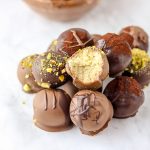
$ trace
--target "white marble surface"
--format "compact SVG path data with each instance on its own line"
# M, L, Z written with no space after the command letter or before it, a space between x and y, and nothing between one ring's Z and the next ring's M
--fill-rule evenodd
M69 131L61 133L48 133L38 129L32 124L32 100L34 95L27 95L21 91L21 87L17 79L16 74L17 65L21 58L32 53L42 52L46 50L51 40L57 37L58 34L64 30L71 27L84 27L92 33L96 33L117 32L124 26L132 24L143 26L150 36L150 0L102 0L101 6L99 6L92 12L84 18L76 22L66 23L61 23L47 20L39 16L33 12L24 4L22 0L0 0L0 150L77 150L75 149L82 150L134 150L148 150L150 146L150 87L145 90L145 102L136 117L128 119L122 120L113 119L108 128L103 132L94 137L90 137L81 135L78 129L74 128ZM21 103L23 102L27 103L24 105Z

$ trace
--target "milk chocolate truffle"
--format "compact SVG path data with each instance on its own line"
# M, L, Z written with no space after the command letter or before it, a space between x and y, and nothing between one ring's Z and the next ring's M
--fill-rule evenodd
M149 38L147 33L140 27L136 26L128 26L124 28L119 32L122 33L126 33L132 36L134 40L132 46L132 48L138 48L143 50L148 51L149 42Z
M102 81L107 78L109 71L109 66L107 58L105 54L102 50L97 48L94 46L92 47L88 47L79 50L75 53L69 58L67 59L66 66L66 70L69 75L73 78L73 83L77 88L82 89L91 89L95 90L99 89L102 85Z
M96 92L88 90L83 90L76 93L76 94L73 98L70 105L70 113L71 119L76 126L80 128L81 132L84 134L90 135L94 135L98 133L107 127L109 122L112 118L113 114L113 108L111 104L107 98L106 97L106 96L99 92Z
M125 70L124 75L127 75L132 77L137 80L140 84L142 88L143 88L149 84L150 82L150 56L144 51L140 49L134 48L132 51L132 60L130 64Z
M36 82L34 77L33 76L32 71L32 67L33 63L38 56L37 54L35 55L28 56L21 60L21 62L19 64L17 72L18 78L23 87L23 90L28 93L34 93L39 91L43 89L39 86L38 85Z
M97 42L96 47L101 48L105 53L108 59L109 65L109 73L110 77L112 77L117 76L117 75L122 73L126 67L130 64L132 58L131 53L131 49L128 42L123 38L120 36L113 33L108 33L104 35L103 35L101 39Z
M58 41L56 47L56 49L62 51L66 52L69 56L73 55L75 52L82 48L89 46L93 46L94 44L92 36L88 33L89 32L85 30L80 28L72 28L70 29L65 31L61 34L60 35L57 40Z
M34 114L33 120L36 126L46 131L53 132L63 131L66 130L70 129L71 126L72 128L72 124L69 113L69 108L71 100L71 98L62 90L49 90L45 89L47 90L43 90L36 94L36 95L33 102Z
M61 52L50 51L42 54L37 57L33 64L32 69L33 74L38 84L39 85L44 88L54 88L59 86L65 83L67 79L68 76L65 69L66 60L68 56L65 54Z
M78 91L78 89L73 85L72 81L69 81L67 82L63 85L59 87L58 88L58 89L62 89L63 90L72 98Z
M136 114L138 111L139 107L143 104L144 100L144 94L142 90L141 89L140 85L135 79L128 77L124 76L120 76L110 82L106 87L104 91L104 93L106 96L111 102L113 106L114 110L114 117L117 118L127 118L136 115Z
M40 14L41 14L51 19L62 21L68 21L75 20L80 18L97 5L98 1L99 0L25 0L26 3L34 10Z

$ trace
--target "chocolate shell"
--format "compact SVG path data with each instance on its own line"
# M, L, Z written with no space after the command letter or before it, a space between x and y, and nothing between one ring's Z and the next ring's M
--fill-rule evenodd
M71 99L63 90L49 90L45 89L47 90L43 90L36 94L33 104L34 111L34 115L33 120L36 126L46 131L53 132L57 132L67 130L71 128L72 127L72 123L70 119L69 110Z
M138 110L143 103L144 101L144 93L141 88L140 84L134 79L129 77L124 76L120 76L110 82L106 87L104 91L104 93L108 99L109 99L113 106L114 110L114 118L126 118L130 117L135 116L138 111Z
M76 126L80 128L81 132L84 134L90 135L94 135L98 133L107 127L109 122L112 118L113 114L113 108L111 104L107 98L106 97L106 96L101 93L88 90L83 90L76 93L71 102L70 109L70 113L71 119Z

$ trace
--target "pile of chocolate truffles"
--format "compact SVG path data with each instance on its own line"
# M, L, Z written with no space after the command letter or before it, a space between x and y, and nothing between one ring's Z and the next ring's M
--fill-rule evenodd
M122 29L118 34L112 33L108 33L104 35L95 34L93 35L81 28L73 28L65 31L59 35L57 39L53 40L47 51L41 54L36 54L25 57L19 64L18 71L18 78L22 85L24 91L28 93L37 93L34 99L33 104L34 113L33 120L36 126L46 131L55 132L67 130L71 128L73 124L77 126L83 134L90 135L95 135L106 128L113 117L121 119L135 116L144 101L144 94L143 90L150 82L150 57L147 52L148 50L148 35L142 28L135 26L129 26ZM113 78L103 91L103 81L109 78L109 76Z
M68 21L75 20L80 18L95 7L96 6L98 5L99 0L24 0L31 8L40 14L44 15L45 16L48 18L61 21Z

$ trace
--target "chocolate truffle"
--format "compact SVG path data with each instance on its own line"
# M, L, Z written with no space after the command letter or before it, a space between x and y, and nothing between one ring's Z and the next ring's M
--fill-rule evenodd
M45 89L36 94L36 95L33 102L34 114L33 120L36 126L46 131L53 132L63 131L71 128L72 126L72 124L70 119L69 110L71 99L63 90L51 90Z
M110 77L112 77L117 76L117 75L122 73L126 67L130 64L132 58L131 53L131 49L128 42L123 38L120 36L113 33L108 33L104 35L103 35L101 39L97 42L96 47L101 48L105 53L108 59L109 65L109 73Z
M132 60L130 64L125 70L124 75L127 75L132 77L137 80L140 84L142 88L143 88L149 84L150 82L150 57L145 51L135 48L132 51Z
M80 28L72 28L70 29L65 31L61 34L60 35L57 40L58 41L56 47L56 49L62 51L66 52L69 56L73 55L75 52L82 48L89 46L93 46L94 44L92 36L88 33L89 32L85 30Z
M32 69L33 74L38 84L39 85L44 88L54 88L59 86L65 83L67 79L68 76L65 69L66 60L68 56L61 52L51 51L42 54L37 57L33 64Z
M94 46L92 47L88 47L79 50L75 53L69 58L67 59L66 66L66 70L69 75L73 78L73 83L77 88L82 89L91 89L95 90L99 89L102 85L102 81L107 78L109 71L109 66L107 58L104 52Z
M90 135L94 135L98 133L104 129L108 126L108 122L112 119L113 113L113 108L111 104L107 98L106 97L106 96L99 92L87 90L83 90L76 93L71 102L70 107L70 113L71 119L76 126L80 128L81 132L84 134Z
M26 3L34 10L40 14L41 14L47 17L48 18L61 21L68 21L75 20L80 18L96 6L98 2L98 0L25 0Z
M132 46L132 48L138 48L146 51L148 50L149 42L149 38L147 33L141 28L137 26L128 26L124 28L119 32L122 33L126 33L132 36L134 40Z
M114 110L114 117L117 118L127 118L136 115L137 112L140 106L143 104L144 100L144 94L142 90L141 89L140 85L135 79L128 77L124 76L120 76L110 82L106 87L104 91L104 93L106 96L111 102L113 106Z
M19 64L17 72L18 78L23 87L23 90L28 93L34 93L39 91L43 89L39 86L38 85L36 82L34 76L33 78L32 70L32 66L35 60L38 56L37 54L35 55L28 56L21 60L21 62Z

